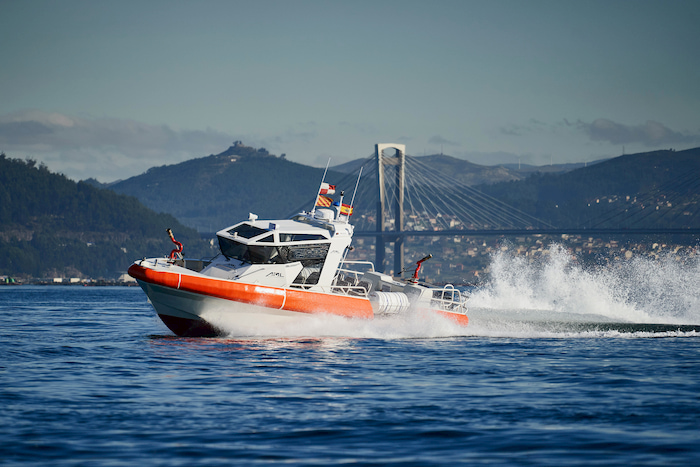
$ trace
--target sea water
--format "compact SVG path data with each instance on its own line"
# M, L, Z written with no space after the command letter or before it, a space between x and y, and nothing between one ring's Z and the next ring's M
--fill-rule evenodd
M469 327L461 328L439 318L406 318L368 322L322 317L282 329L242 331L235 322L218 322L230 334L223 338L181 338L173 336L158 319L138 287L0 286L0 462L4 465L250 465L280 463L296 465L360 464L442 465L456 463L510 465L698 465L700 461L700 262L695 258L640 259L585 268L556 247L548 258L534 264L505 254L493 257L491 279L471 292Z

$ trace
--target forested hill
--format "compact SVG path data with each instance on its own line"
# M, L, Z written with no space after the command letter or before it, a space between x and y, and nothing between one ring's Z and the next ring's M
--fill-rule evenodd
M189 160L178 164L151 168L146 173L109 185L114 191L135 196L148 207L157 211L171 213L185 224L204 232L212 232L246 219L251 212L259 215L263 218L278 218L288 216L300 208L310 209L323 175L323 170L288 161L284 156L276 157L263 148L256 149L237 142L221 154ZM326 180L332 184L347 176L328 171ZM343 187L349 191L353 186Z
M178 240L184 243L187 255L200 256L210 253L209 247L194 230L183 226L170 214L158 214L145 207L135 198L92 186L84 182L74 182L62 175L50 172L43 164L37 166L36 161L7 158L3 153L0 157L0 275L25 275L38 278L51 277L86 277L111 279L126 271L130 263L145 256L159 256L169 253L173 246L166 233L167 228L172 228Z
M634 217L636 212L646 210L639 218L647 217L647 223L653 222L655 227L694 228L700 227L700 147L681 151L664 150L622 156L562 174L536 174L524 180L478 186L480 190L532 215L561 227L585 226L590 227L586 222L609 213L628 211L628 217ZM600 227L615 227L611 224ZM651 227L643 224L636 227Z

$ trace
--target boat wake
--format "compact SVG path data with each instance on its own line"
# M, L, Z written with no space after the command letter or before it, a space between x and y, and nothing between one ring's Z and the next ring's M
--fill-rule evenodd
M370 338L430 338L470 336L525 338L668 337L700 337L700 257L678 257L671 254L655 259L640 258L593 267L584 267L563 248L554 245L548 256L535 262L503 252L492 257L490 281L472 291L469 303L470 326L462 327L438 316L410 315L371 321L346 319L338 316L314 315L303 321L279 326L273 330L244 326L213 313L205 318L233 337L290 337L294 336Z
M638 258L594 267L584 267L561 246L553 245L548 256L537 262L529 263L522 257L515 257L505 252L494 256L491 265L491 281L473 295L470 306L492 310L493 314L505 314L513 312L528 319L586 322L592 321L655 324L700 324L700 257L685 257L668 254L657 259Z

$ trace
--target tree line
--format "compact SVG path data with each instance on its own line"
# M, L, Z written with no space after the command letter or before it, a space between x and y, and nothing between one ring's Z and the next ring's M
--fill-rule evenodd
M157 213L143 206L136 198L96 187L84 182L75 182L60 174L53 173L44 165L32 160L12 159L1 153L0 158L0 275L23 275L40 278L51 276L84 276L96 278L112 278L126 270L131 262L144 256L157 256L168 253L173 246L166 234L166 228L172 228L178 240L185 244L186 252L193 256L205 256L211 252L208 243L202 240L196 231L181 225L171 214Z

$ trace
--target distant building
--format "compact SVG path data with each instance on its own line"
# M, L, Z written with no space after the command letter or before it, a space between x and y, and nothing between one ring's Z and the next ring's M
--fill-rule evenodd
M128 273L123 273L125 274L120 275L117 281L121 283L136 283L136 280L132 277L127 274Z

